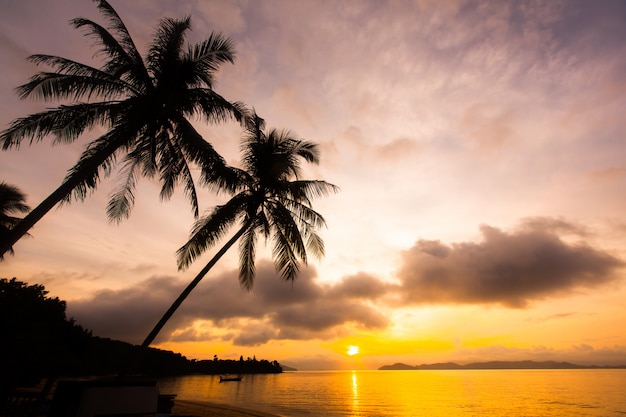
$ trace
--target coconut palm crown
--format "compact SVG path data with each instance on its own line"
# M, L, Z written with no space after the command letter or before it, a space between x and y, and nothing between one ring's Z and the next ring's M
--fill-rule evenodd
M321 180L301 180L301 161L319 164L319 152L317 144L294 138L291 132L272 129L267 133L263 132L264 120L254 114L242 144L243 168L236 170L240 180L236 194L225 204L217 207L209 214L201 218L195 223L189 241L177 252L179 269L185 269L201 254L216 243L232 225L238 222L242 225L241 230L239 277L241 285L248 290L252 288L255 275L254 263L256 243L259 235L271 241L276 269L284 280L295 280L301 263L307 264L307 251L319 258L324 255L324 243L317 230L326 225L323 217L312 208L311 199L338 191L338 187Z
M8 184L4 182L0 182L0 238L8 233L21 219L14 216L14 214L21 213L27 213L31 208L25 204L26 196L16 187ZM11 246L8 251L13 255L13 250Z
M101 175L109 175L117 160L121 159L120 181L117 189L112 194L107 210L108 217L116 222L128 216L133 206L136 182L139 176L158 177L161 184L161 199L168 199L180 182L191 204L194 215L198 216L198 202L191 166L195 164L200 167L200 181L218 189L229 186L229 170L224 170L225 162L209 143L204 140L191 124L190 119L194 118L209 122L221 122L229 119L244 120L247 111L241 103L228 101L213 90L214 75L222 64L234 61L234 48L231 40L218 33L213 33L201 43L186 46L185 35L191 28L190 18L178 19L164 18L159 23L145 58L141 57L123 21L106 0L98 0L97 5L107 23L106 27L86 18L75 18L70 22L75 28L84 30L99 48L97 55L104 63L98 68L57 56L37 54L28 58L36 64L50 66L52 71L39 72L17 90L21 98L33 97L47 101L59 101L63 103L54 108L17 119L0 135L0 147L5 150L18 147L26 139L33 143L52 136L53 143L72 143L86 132L97 126L105 127L106 132L89 143L74 167L70 169L63 184L13 229L11 239L1 243L3 252L58 203L84 199L97 186Z
M202 269L176 300L143 342L142 346L148 347L166 322L205 275L234 243L239 239L239 279L241 286L247 290L252 290L255 277L255 251L259 235L272 242L275 267L283 280L292 281L297 278L300 266L308 262L308 252L317 257L324 256L324 243L317 230L326 225L324 218L312 208L311 198L327 195L339 191L338 187L325 181L301 179L301 161L317 164L319 160L318 144L295 138L292 132L272 129L265 133L263 119L253 114L246 129L242 146L243 168L232 168L238 180L236 190L227 202L214 208L211 212L197 220L192 229L189 240L177 252L179 269L185 269L204 252L215 245L236 224L240 225L239 229Z

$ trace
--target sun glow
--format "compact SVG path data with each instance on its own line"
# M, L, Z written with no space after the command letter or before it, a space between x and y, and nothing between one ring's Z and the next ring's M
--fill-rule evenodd
M350 345L347 350L347 355L352 356L357 355L359 352L359 348L358 346Z

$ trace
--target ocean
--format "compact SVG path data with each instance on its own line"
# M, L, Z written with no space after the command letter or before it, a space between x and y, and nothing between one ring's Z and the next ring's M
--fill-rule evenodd
M301 371L267 375L246 375L242 382L220 382L217 375L197 375L159 379L158 384L161 394L177 394L177 399L220 403L267 412L287 417L312 416L378 416L401 417L415 416L426 417L455 416L558 417L588 416L601 417L626 416L626 369L586 369L582 370L423 370L401 371Z

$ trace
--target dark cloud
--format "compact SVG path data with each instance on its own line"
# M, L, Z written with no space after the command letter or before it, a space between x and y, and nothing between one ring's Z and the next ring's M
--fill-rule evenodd
M209 340L217 337L232 339L235 344L254 345L278 338L298 339L308 337L325 337L332 328L346 323L365 328L378 328L386 326L388 320L371 305L363 303L363 299L373 299L379 296L378 290L384 291L382 284L371 276L350 277L338 285L322 285L315 280L316 273L313 268L304 269L297 280L292 283L281 281L276 274L272 263L265 261L258 263L256 282L253 291L247 292L240 288L235 270L207 278L199 284L170 320L157 340ZM96 335L137 343L141 341L186 285L181 279L168 277L153 277L130 287L119 290L101 290L92 297L68 303L68 313L82 325L94 331ZM222 331L219 336L192 328L193 322L199 319L207 320L223 329L233 329L226 337ZM362 285L358 286L357 279L362 280ZM254 326L246 325L254 321Z
M321 332L336 326L349 322L353 322L360 326L367 328L377 328L384 327L387 323L387 319L367 305L347 300L342 301L337 299L321 299L313 303L309 303L290 306L281 309L275 313L274 318L275 322L283 329L288 328L292 330L290 338L298 338L294 336L293 329L303 329Z
M445 245L438 241L419 240L414 247L404 252L401 266L396 273L402 284L401 300L404 305L414 304L465 303L495 304L522 309L531 301L570 292L575 289L596 287L616 279L615 271L624 264L621 260L601 250L593 248L584 242L569 243L564 237L574 234L580 237L584 231L581 227L559 219L543 218L532 218L524 221L518 229L509 233L487 225L480 227L484 239L479 243L467 242Z
M374 276L361 272L350 276L344 277L344 279L333 287L332 291L327 295L339 299L346 297L351 298L356 298L368 300L374 300L385 296L393 286L382 281Z
M402 254L402 262L396 274L397 283L389 283L363 272L346 277L336 284L324 284L317 281L315 268L305 268L294 283L280 281L270 261L259 261L254 289L248 293L239 286L236 269L208 277L200 283L170 320L157 340L191 341L220 339L229 340L238 345L257 345L276 339L292 339L331 338L341 334L345 325L352 328L375 329L386 328L389 318L377 306L406 306L424 304L493 304L522 309L533 301L564 294L580 288L593 288L616 279L615 271L624 264L621 260L580 240L589 235L584 228L564 220L545 218L529 218L510 233L487 225L481 227L483 238L481 242L464 242L447 245L437 241L421 240ZM90 298L68 302L68 314L97 335L139 343L193 277L186 278L155 276L125 289L99 291ZM207 320L207 325L197 328L192 325L197 320Z
M152 327L173 301L176 294L183 290L179 282L169 277L152 277L134 286L119 290L101 290L95 293L92 297L68 302L68 314L76 319L78 323L94 331L94 335L133 342L141 343ZM173 317L172 322L180 321L180 317Z
M233 344L240 346L255 346L266 343L271 340L279 338L277 329L272 324L260 325L257 323L252 323L240 329L242 330L233 338Z

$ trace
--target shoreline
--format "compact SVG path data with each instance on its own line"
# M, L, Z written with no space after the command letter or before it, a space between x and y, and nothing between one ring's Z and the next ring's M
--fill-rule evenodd
M281 417L278 415L260 411L247 409L225 404L198 401L180 400L174 400L174 405L172 409L172 416L214 417Z

